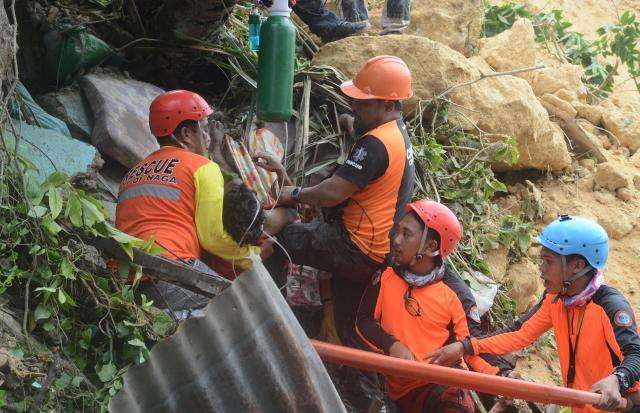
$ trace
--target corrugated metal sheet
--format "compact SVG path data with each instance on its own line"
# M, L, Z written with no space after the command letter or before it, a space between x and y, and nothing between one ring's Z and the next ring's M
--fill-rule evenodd
M125 375L123 388L112 400L109 406L110 412L345 412L344 407L320 359L271 278L261 263L255 263L254 268L241 276L219 296L213 299L205 309L205 317L196 319L192 318L182 323L175 334L154 346L147 362L131 368Z

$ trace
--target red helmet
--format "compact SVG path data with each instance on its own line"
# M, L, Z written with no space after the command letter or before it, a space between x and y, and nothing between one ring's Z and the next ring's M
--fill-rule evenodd
M156 97L150 105L149 119L149 123L152 134L157 137L164 137L172 134L180 123L186 120L200 121L213 113L213 109L209 105L201 96L193 92L182 90L175 90L167 92Z
M406 205L405 210L415 212L428 228L435 230L440 235L440 254L443 259L450 254L461 239L462 235L462 227L456 216L447 206L431 200L424 199Z

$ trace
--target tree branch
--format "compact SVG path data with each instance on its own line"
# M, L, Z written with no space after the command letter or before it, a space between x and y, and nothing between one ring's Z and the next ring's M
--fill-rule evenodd
M440 100L445 96L452 91L461 87L468 86L476 83L484 79L488 78L504 76L517 74L527 72L538 70L545 68L544 64L539 66L517 69L509 71L501 72L497 72L486 74L481 72L481 76L477 79L454 85L446 89L432 100Z

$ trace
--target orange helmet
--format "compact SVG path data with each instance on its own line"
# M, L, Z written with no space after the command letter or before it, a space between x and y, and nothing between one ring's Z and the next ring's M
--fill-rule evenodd
M446 206L440 203L431 200L423 199L406 205L405 210L415 212L425 225L425 227L435 230L440 235L440 255L443 259L452 252L461 239L462 235L462 227L455 214ZM420 245L420 251L425 246Z
M156 97L150 105L149 123L152 134L157 137L162 137L171 135L179 124L186 120L198 121L203 119L212 114L213 110L205 100L199 95L193 92L182 90L176 90L167 92Z
M412 80L410 70L404 61L398 57L385 55L372 58L367 61L353 79L343 83L340 87L343 93L352 98L362 100L370 99L393 100L402 100L407 99L413 96L412 85Z

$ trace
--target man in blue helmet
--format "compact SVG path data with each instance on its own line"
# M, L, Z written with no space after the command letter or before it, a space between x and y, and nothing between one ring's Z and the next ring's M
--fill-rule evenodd
M640 373L640 339L632 307L619 291L604 284L603 270L608 256L608 237L604 229L595 222L588 219L563 215L545 228L538 239L542 247L540 269L545 291L541 301L510 328L500 334L481 339L470 338L454 343L435 351L427 356L433 363L447 365L458 360L464 354L472 355L485 354L507 354L529 346L546 331L553 327L564 385L571 388L596 392L602 395L598 405L572 409L576 412L592 413L602 411L616 411L623 397L627 397L627 411L640 401L638 396Z

